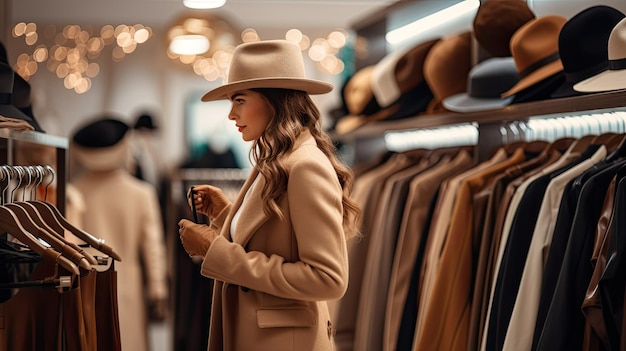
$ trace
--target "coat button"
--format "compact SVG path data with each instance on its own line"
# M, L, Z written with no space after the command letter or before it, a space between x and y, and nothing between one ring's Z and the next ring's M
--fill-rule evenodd
M241 289L241 291L246 292L248 292L250 289L246 287L242 286L240 287Z

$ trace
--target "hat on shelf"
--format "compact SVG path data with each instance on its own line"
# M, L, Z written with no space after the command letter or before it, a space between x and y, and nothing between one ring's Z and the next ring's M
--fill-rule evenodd
M344 134L353 130L368 122L368 118L379 119L386 117L389 113L387 112L381 112L381 108L376 101L372 89L372 74L374 69L374 65L369 65L358 70L347 80L342 88L342 102L347 114L338 118L333 129L340 134Z
M126 166L129 158L129 148L126 136L129 129L128 125L120 119L111 115L104 115L86 123L74 132L71 139L72 143L71 151L76 159L87 169L95 171L108 171L121 168Z
M293 42L285 40L267 40L265 41L249 42L238 45L233 52L227 76L224 85L211 90L202 96L201 101L209 101L226 99L228 94L236 91L254 88L278 88L299 90L312 94L324 94L330 92L334 86L325 82L306 78L303 57L299 46Z
M139 115L133 127L133 129L138 130L157 130L158 126L154 123L152 115L146 112L144 112Z
M560 59L558 41L560 32L567 21L565 17L558 15L547 15L531 20L515 32L511 39L510 46L513 59L514 58L520 78L520 81L510 89L502 94L502 97L507 97L527 89L534 89L537 84L559 73L563 74L563 65Z
M43 131L35 120L30 116L29 116L12 103L16 87L15 83L19 75L7 64L3 62L0 62L0 116L2 117L3 121L7 119L25 122L33 129L27 128L25 129L43 132ZM19 90L18 94L23 91ZM23 85L20 89L24 89Z
M449 110L456 112L468 112L495 109L501 108L510 104L513 100L514 95L502 99L501 93L509 89L519 81L519 77L513 57L492 57L479 63L472 68L469 74L467 92L450 96L443 100L443 106Z
M552 98L556 98L580 95L585 93L574 90L574 85L579 82L597 74L607 69L609 65L607 49L608 41L612 31L619 21L626 17L624 13L612 7L601 5L596 5L588 8L578 13L568 20L561 30L559 37L559 54L564 68L565 82L552 93Z
M459 34L453 35L442 39L433 46L427 56L424 63L424 77L429 87L433 94L433 98L430 102L425 112L427 114L439 113L449 111L442 106L442 101L446 98L453 95L465 92L467 88L468 80L468 76L472 66L472 37L470 32L464 32Z
M432 93L424 79L423 66L425 59L429 51L440 39L432 39L418 44L409 48L390 53L374 65L361 69L362 79L352 79L344 93L347 101L354 99L353 92L361 90L370 93L376 109L359 113L354 109L348 108L351 114L342 118L336 125L335 130L341 134L351 131L367 123L385 120L393 120L415 116L425 110L432 98ZM370 95L361 94L368 98ZM362 97L361 102L367 100Z
M489 0L481 2L473 21L473 30L474 36L480 47L487 51L491 56L502 57L507 57L511 56L510 45L509 45L512 35L522 26L536 17L525 0Z
M347 110L350 115L372 115L379 111L382 109L374 97L372 83L372 76L375 65L370 65L357 70L347 81L342 89L342 98Z
M581 92L599 92L626 89L626 17L615 25L611 32L606 49L608 53L608 68L601 72L574 85L575 90Z
M381 107L385 108L396 102L405 93L415 88L424 81L423 65L426 57L430 50L440 39L438 38L423 42L419 44L404 50L398 50L387 55L376 64L372 73L372 90L375 98Z

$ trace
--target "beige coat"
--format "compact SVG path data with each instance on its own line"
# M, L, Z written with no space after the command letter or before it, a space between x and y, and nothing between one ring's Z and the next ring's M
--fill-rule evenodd
M101 238L121 256L122 262L114 262L117 271L118 305L122 350L142 351L148 350L147 325L145 306L145 296L155 299L164 299L167 295L167 272L163 230L156 190L151 184L137 179L122 169L104 172L94 172L88 171L71 183L82 195L85 205L82 221L84 229L95 236ZM147 292L144 288L144 279L147 284ZM145 265L141 264L142 256L145 260Z
M236 242L230 242L230 225L234 214L241 205L245 194L257 176L261 177L256 170L252 171L235 203L228 206L211 224L221 229L221 235L214 240L204 259L201 270L203 275L215 279L209 340L209 351L231 351L334 350L333 328L326 300L340 299L348 286L348 264L346 243L342 226L342 191L334 170L326 156L318 149L310 133L305 132L297 141L292 152L281 159L287 170L289 179L287 189L279 204L285 217L283 221L263 214L261 191L266 180L260 177L242 208L236 229Z

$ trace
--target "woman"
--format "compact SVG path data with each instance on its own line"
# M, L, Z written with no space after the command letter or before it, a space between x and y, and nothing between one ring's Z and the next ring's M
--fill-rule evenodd
M210 91L203 96L202 101L228 99L233 103L228 118L234 121L244 140L253 142L250 153L254 167L235 202L231 204L220 189L209 185L197 185L193 204L198 212L210 217L210 226L183 219L179 222L180 239L187 253L204 257L200 273L215 280L209 336L209 350L334 350L333 327L326 301L340 299L346 290L348 279L347 239L357 234L356 225L360 211L349 197L354 175L337 158L331 141L321 128L320 113L308 94L323 94L332 90L331 84L304 78L304 66L299 47L289 41L273 40L242 44L234 50L226 84Z

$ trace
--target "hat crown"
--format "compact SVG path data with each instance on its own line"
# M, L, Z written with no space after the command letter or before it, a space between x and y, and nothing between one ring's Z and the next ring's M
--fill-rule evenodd
M230 64L226 84L235 83L241 81L253 79L280 78L305 78L305 74L304 63L300 49L296 44L285 40L271 40L269 41L246 43L237 47L233 53L233 58Z
M482 1L478 9L472 25L475 38L479 45L492 55L498 57L506 57L511 56L510 48L509 44L512 36L517 30L529 21L536 18L535 14L530 8L525 0L490 0L488 1Z
M105 148L113 146L122 140L129 129L129 126L124 122L116 118L104 116L88 123L75 132L71 140L77 145L88 148Z
M430 50L424 62L424 76L435 97L440 100L455 94L465 92L467 86L468 76L471 69L471 32L464 32L459 34L444 38L437 42Z
M519 80L519 76L514 61L512 57L496 57L485 60L473 67L469 74L468 89L468 94L473 97L482 98L500 98L501 94L514 86Z
M331 84L305 77L304 60L299 46L289 40L268 40L244 43L237 46L233 52L227 75L223 85L212 90L203 95L201 101L210 101L228 98L228 94L237 91L256 88L268 88L289 89L303 91L309 94L322 94L330 92L333 88Z
M626 59L626 17L619 22L615 26L612 30L609 38L608 45L608 60L619 60Z

